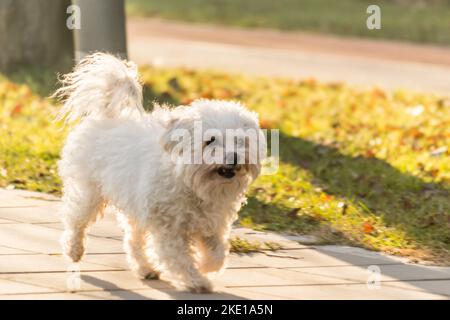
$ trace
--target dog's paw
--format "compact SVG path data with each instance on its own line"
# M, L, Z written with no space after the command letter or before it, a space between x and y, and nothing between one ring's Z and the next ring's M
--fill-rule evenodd
M203 294L212 293L213 291L213 286L211 282L209 280L205 279L204 280L189 284L187 287L188 290L193 293Z
M193 287L188 287L188 290L193 293L201 294L205 294L212 293L213 291L212 287L206 286L197 286Z
M144 279L149 280L158 280L160 277L160 273L156 271L152 271L148 273L147 273L144 278Z
M152 268L153 267L147 266L140 266L142 267L138 267L135 269L134 270L140 278L146 280L159 279L160 275L160 272L157 271Z

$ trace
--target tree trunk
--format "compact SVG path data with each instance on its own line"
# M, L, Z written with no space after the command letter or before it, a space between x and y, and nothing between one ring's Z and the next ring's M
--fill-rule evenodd
M79 7L81 11L81 28L74 30L75 48L75 58L79 60L88 54L97 51L108 52L126 59L127 53L125 23L124 0L74 0L73 3Z
M66 9L70 4L70 0L0 0L0 71L13 71L20 67L30 65L37 66L56 67L60 66L63 62L68 61L73 57L73 38L72 33L66 26Z

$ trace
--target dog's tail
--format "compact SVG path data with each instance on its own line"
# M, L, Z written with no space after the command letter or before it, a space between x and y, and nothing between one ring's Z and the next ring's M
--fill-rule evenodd
M64 75L60 80L63 86L55 92L52 97L58 98L64 102L64 105L60 111L57 118L59 120L64 119L69 122L73 121L79 118L94 115L110 117L118 117L126 111L131 111L132 113L136 111L143 112L142 99L142 87L139 81L137 67L135 64L124 60L121 60L109 54L97 52L88 56L81 60L71 73Z

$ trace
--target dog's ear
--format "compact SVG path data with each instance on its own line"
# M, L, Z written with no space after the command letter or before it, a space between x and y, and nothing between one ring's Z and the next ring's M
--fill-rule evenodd
M182 147L186 144L190 144L193 138L194 124L194 119L177 115L172 115L165 123L166 131L162 136L160 142L163 148L167 152L172 152L176 146Z

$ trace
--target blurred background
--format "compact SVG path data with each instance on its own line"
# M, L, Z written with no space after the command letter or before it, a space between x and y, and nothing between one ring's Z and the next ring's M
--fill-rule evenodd
M243 1L233 0L190 0L186 1L178 0L169 1L143 0L126 0L127 12L132 16L155 17L192 22L200 22L250 28L270 28L288 31L310 31L347 36L399 40L414 42L446 45L450 44L449 26L450 2L446 0L402 0L380 1L352 0L335 1L321 0L282 0L278 1L262 0L247 0ZM378 5L382 10L382 29L378 32L372 32L366 26L366 10L369 5Z
M259 113L262 128L280 129L280 169L276 175L259 177L249 192L249 201L240 214L239 224L259 230L273 230L287 233L312 235L317 243L344 243L444 264L450 263L450 98L450 0L402 0L380 1L350 0L128 0L124 1L0 0L0 188L33 190L61 195L61 188L56 166L67 129L52 121L60 103L46 98L57 86L57 74L69 71L77 59L92 51L103 50L131 59L139 65L147 107L151 109L153 101L176 105L187 104L197 98L237 99ZM370 5L378 5L380 29L369 29L367 23L373 13L367 11ZM68 9L72 3L80 7L79 29L75 9Z
M74 35L83 48L96 49L107 49L118 54L128 49L128 56L139 63L146 64L224 70L260 75L285 76L292 78L313 77L327 81L345 80L353 84L374 85L389 88L406 88L443 93L447 93L450 86L449 70L450 66L450 2L446 0L401 0L383 1L345 0L337 2L326 0L244 0L172 0L168 1L146 0L133 0L91 3L81 0L72 3L90 8L80 15L84 25L78 33L64 27L73 14L68 8L71 0L51 0L23 1L1 0L0 43L3 49L0 55L0 69L7 72L16 71L24 66L60 68L71 64L74 57ZM368 7L375 4L380 8L380 29L369 29L366 22L369 18ZM124 5L127 19L125 25L123 15Z

